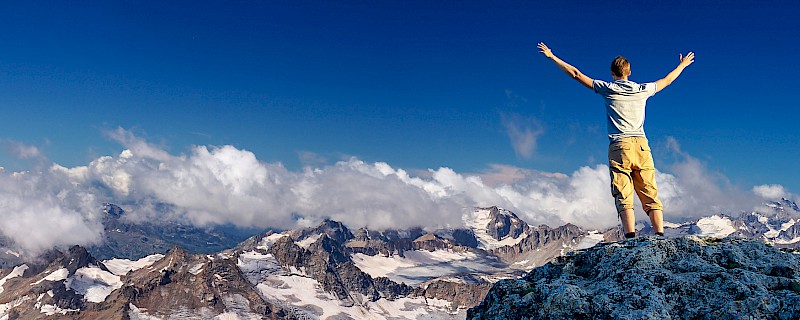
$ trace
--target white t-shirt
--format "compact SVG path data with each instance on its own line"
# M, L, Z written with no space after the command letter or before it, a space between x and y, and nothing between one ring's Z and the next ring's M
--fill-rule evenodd
M615 141L627 137L645 137L644 126L646 99L656 94L656 83L650 83L639 84L628 80L619 80L612 82L608 82L600 80L593 80L593 86L594 90L603 97L607 115L607 126L608 136L611 141Z

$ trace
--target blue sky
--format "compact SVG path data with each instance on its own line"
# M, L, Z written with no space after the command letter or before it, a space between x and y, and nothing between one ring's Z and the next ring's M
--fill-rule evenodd
M69 167L84 165L100 156L117 154L124 148L107 134L121 127L177 155L196 145L230 145L253 152L263 162L281 162L294 171L304 165L328 164L354 156L367 162L382 161L409 170L445 167L464 173L485 171L493 164L569 174L581 167L604 163L607 143L601 98L569 79L536 51L536 43L543 40L561 57L594 78L609 79L608 65L615 55L625 55L632 63L632 81L655 81L676 66L679 53L696 52L696 60L673 85L649 100L646 127L660 169L667 172L687 154L699 160L712 175L748 191L754 185L779 184L795 194L800 190L800 132L795 110L800 96L792 83L800 68L797 62L800 4L794 1L758 2L714 1L652 4L625 2L613 5L575 1L544 2L376 1L326 3L315 1L231 1L184 3L128 1L84 3L80 6L42 2L5 3L0 11L0 101L2 117L0 164L8 170L26 170L50 161ZM508 128L531 134L514 148ZM21 147L36 147L37 156L24 157Z

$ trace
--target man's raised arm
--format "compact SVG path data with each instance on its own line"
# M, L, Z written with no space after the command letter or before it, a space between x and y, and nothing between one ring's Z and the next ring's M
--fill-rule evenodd
M682 54L679 56L680 60L679 65L672 71L663 78L656 81L656 92L658 92L670 85L682 72L686 67L693 63L694 59L694 52L690 52L684 57Z
M538 45L539 51L541 53L546 57L550 59L563 71L569 76L588 88L594 90L592 83L594 80L587 76L582 73L575 67L567 63L554 55L551 50L545 44L540 42Z

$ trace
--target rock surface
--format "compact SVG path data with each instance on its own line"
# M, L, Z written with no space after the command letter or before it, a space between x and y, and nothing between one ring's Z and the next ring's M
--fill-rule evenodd
M495 285L481 304L467 312L469 319L800 319L800 256L785 252L756 240L686 238L656 239L641 238L628 241L602 244L578 253L560 257L543 266L532 271L522 279L502 280Z

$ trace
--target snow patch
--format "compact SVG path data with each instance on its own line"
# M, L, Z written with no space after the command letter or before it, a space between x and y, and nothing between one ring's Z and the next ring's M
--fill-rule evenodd
M254 251L239 253L237 266L248 280L255 285L261 296L267 301L281 306L288 309L299 318L318 319L411 319L422 318L436 319L465 318L461 315L465 310L450 311L451 306L449 302L420 297L412 298L403 298L390 301L383 299L373 302L358 293L350 293L356 302L354 306L347 306L333 294L325 291L317 281L305 275L304 270L292 267L282 268L276 259L270 254L264 254ZM225 316L232 316L230 310L226 309ZM240 317L247 315L240 312L236 315ZM455 317L452 312L460 312ZM226 299L226 306L230 305Z
M205 262L201 262L196 264L190 268L188 272L194 275L198 275L201 271L202 273L203 267L204 267L206 263Z
M253 313L246 315L241 315L236 313L230 312L225 312L223 313L218 315L213 318L213 320L236 320L249 319L258 320L263 318Z
M775 238L780 234L780 230L777 230L770 228L769 231L765 232L764 235L767 238Z
M411 260L401 257L398 255L386 256L378 255L372 256L361 253L357 253L351 256L351 259L360 270L368 274L373 278L384 277L395 272L399 269L404 268L408 268L416 266Z
M148 267L157 261L163 258L165 256L162 254L155 254L133 261L126 259L116 259L118 258L103 261L103 264L114 274L119 276L127 274L129 272Z
M254 251L239 253L237 265L242 272L249 272L269 270L274 271L278 271L273 268L266 268L271 266L277 266L279 270L280 268L277 261L271 254L262 254Z
M260 282L266 277L272 274L277 274L283 271L278 261L270 254L261 254L254 251L242 253L238 256L237 266L248 281L253 284L256 284Z
M442 278L438 278L435 280L440 281L455 283L463 284L467 284L467 281L463 280L465 279L454 277L446 277Z
M25 301L30 300L30 297L26 296L21 296L23 297L18 297L11 301L3 304L0 304L0 320L7 320L9 317L8 311L12 309L17 307L24 303Z
M55 315L56 313L64 315L69 312L77 312L81 310L77 309L63 309L55 305L45 304L40 306L40 312L49 316Z
M28 269L27 265L23 264L14 268L10 273L1 279L0 280L0 294L4 291L4 287L5 282L13 278L22 276L24 273L24 271Z
M462 219L468 228L472 229L478 241L478 247L485 250L490 250L506 246L514 246L528 236L525 232L516 238L508 236L500 240L497 240L488 233L487 225L491 222L490 210L486 209L476 209L471 213L467 213L463 215ZM505 210L500 208L501 212L505 212Z
M131 320L161 320L161 318L151 316L146 313L147 309L144 308L140 309L138 307L131 303L129 303L129 310L130 308L128 315L129 316Z
M671 228L676 229L681 227L683 225L666 221L664 221L663 224L663 226L667 228Z
M351 258L354 264L361 270L374 278L383 276L399 283L403 282L408 285L415 286L432 279L457 274L461 274L470 272L489 273L497 272L507 267L500 262L491 258L480 256L472 252L460 252L448 250L422 251L404 251L404 258L397 255L388 256L379 255L371 256L360 253L353 254Z
M310 278L297 275L280 275L270 277L264 282L260 283L256 286L262 295L272 300L283 301L293 306L301 308L314 310L319 319L323 319L343 313L344 309L340 304L338 299L332 294L323 290L319 286L318 282Z
M576 250L580 250L587 249L593 247L604 240L604 235L595 229L594 231L590 231L587 235L583 237L580 241L574 248Z
M704 237L708 237L723 238L735 232L736 230L733 226L732 222L729 218L716 215L709 217L700 219L696 224L700 231L699 236Z
M95 266L89 266L77 270L74 275L68 278L66 284L67 288L72 290L84 296L85 301L98 303L103 302L111 292L121 287L122 283L119 276Z
M515 265L526 265L531 262L529 261L531 260L525 259L527 260L518 261L512 264Z
M267 281L258 284L257 288L267 300L276 301L282 301L296 310L301 310L307 317L321 319L348 319L363 320L386 319L416 319L421 317L430 316L435 312L449 314L450 302L436 299L427 299L423 297L407 298L399 298L392 301L385 299L372 302L362 296L361 301L350 307L342 305L340 301L332 294L324 291L319 283L313 279L296 275L270 276Z
M768 222L767 218L763 218L767 221L763 221L764 225L766 225L769 231L763 233L764 237L772 241L776 244L780 244L785 245L794 244L800 242L800 237L796 237L792 239L788 239L784 236L785 237L778 238L782 232L784 232L788 230L796 225L798 221L794 219L790 219L789 221L783 223L779 229L773 229ZM758 220L761 221L761 216Z
M278 233L274 233L270 235L263 238L262 239L258 244L257 249L268 250L271 245L272 245L280 239L287 236L288 235Z
M9 255L13 255L20 258L21 254L11 250L6 250L5 253Z
M305 249L308 249L308 247L319 239L322 235L322 233L314 235L306 237L306 238L300 241L296 242L297 245Z
M770 230L766 232L765 231L764 236L768 238L775 238L779 236L781 232L788 230L796 224L796 220L792 219L791 219L787 222L783 223L779 229L773 229L768 223L764 223L769 229Z
M783 224L782 225L780 230L782 231L786 231L787 230L796 224L796 221L793 219L791 219L791 220Z
M780 230L777 230L770 228L769 231L765 232L764 235L765 237L770 238L775 238L780 234Z
M777 239L773 242L776 244L784 244L782 245L790 244L794 244L800 242L800 237L796 237L796 238L790 240L778 239Z
M59 281L67 279L67 278L69 274L68 270L66 268L62 268L52 272L42 279L30 285L37 285L44 281Z

